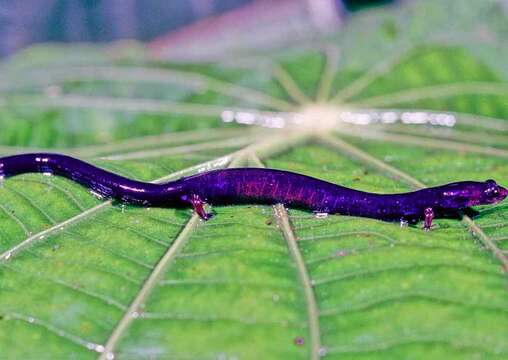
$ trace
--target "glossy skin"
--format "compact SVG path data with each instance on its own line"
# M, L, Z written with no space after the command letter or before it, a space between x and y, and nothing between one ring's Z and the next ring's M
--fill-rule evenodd
M272 204L281 203L287 206L310 210L314 212L358 216L379 219L387 221L401 221L414 223L423 219L425 229L430 229L434 217L458 216L471 206L496 203L505 199L508 195L508 191L491 180L483 182L463 181L406 193L392 194L377 194L359 191L300 174L280 170L256 168L234 168L210 171L163 184L155 184L136 181L114 174L72 157L57 154L37 153L0 158L0 177L7 177L25 173L49 173L66 177L87 187L96 194L127 203L144 206L179 207L192 206L201 217L206 220L211 216L204 209L205 202L214 205L247 204Z

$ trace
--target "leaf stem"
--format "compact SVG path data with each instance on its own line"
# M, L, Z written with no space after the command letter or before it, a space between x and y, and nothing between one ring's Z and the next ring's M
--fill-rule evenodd
M290 222L288 214L283 204L278 204L274 206L274 214L277 220L277 224L283 235L287 243L289 251L296 267L303 289L307 306L307 311L309 327L311 350L311 359L316 360L320 358L321 345L321 341L319 319L319 313L312 283L302 255L298 247L295 234ZM249 160L256 166L261 167L265 167L261 160L257 157L255 153L251 153Z

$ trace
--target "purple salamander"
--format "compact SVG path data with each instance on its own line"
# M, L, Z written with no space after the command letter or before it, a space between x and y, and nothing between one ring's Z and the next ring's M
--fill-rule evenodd
M300 174L281 170L258 168L233 168L209 171L163 184L155 184L132 180L109 172L77 159L64 155L45 153L33 153L0 158L0 178L26 173L49 173L62 176L82 184L103 197L113 198L125 203L145 206L178 207L192 206L202 219L207 220L211 215L204 210L205 202L214 205L249 204L272 204L281 203L287 206L310 210L315 212L366 217L389 221L401 221L415 223L420 220L424 220L424 228L428 230L432 225L432 220L437 217L459 216L473 206L500 202L507 197L508 191L491 179L484 182L464 181L404 193L390 194L381 194L359 191Z

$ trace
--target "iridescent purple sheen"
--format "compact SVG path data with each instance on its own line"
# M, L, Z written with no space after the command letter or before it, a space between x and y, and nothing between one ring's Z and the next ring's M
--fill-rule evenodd
M306 209L314 212L358 216L391 221L402 221L415 222L424 218L428 229L434 217L457 216L471 206L496 203L507 197L508 191L491 179L484 182L464 181L399 194L379 194L360 191L344 187L311 177L291 172L272 169L256 168L233 168L209 171L163 184L155 184L132 180L109 172L77 159L65 155L44 153L33 153L0 158L0 178L26 173L50 173L68 178L85 186L95 193L127 203L145 206L179 207L192 205L204 219L208 218L202 207L203 201L212 205L250 204L272 204L281 203L289 207Z

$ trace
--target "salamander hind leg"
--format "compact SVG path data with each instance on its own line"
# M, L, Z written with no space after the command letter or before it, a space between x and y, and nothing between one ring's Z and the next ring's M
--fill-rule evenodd
M197 195L193 194L183 199L189 201L193 208L195 212L199 215L201 219L205 220L205 221L210 219L213 215L214 214L206 212L205 207L205 202Z
M414 217L402 216L399 220L400 227L408 227L409 225L413 225L417 222L416 221Z
M421 217L410 215L407 215L400 217L399 221L400 227L404 227L413 226L417 224L421 219Z
M430 230L432 226L432 222L435 216L435 214L432 208L430 207L429 207L424 210L424 224L423 229L427 231L429 231Z
M470 207L468 208L463 209L462 213L467 216L473 218L478 216L479 214L480 216L480 212Z

